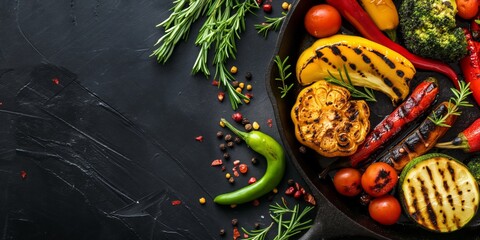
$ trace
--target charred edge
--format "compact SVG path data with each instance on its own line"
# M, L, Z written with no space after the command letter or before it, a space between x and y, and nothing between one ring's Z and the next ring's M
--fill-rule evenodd
M397 68L396 67L395 63L391 61L387 56L386 58L386 55L381 53L381 52L374 50L370 51L382 59L389 68L393 69Z
M411 197L413 198L411 204L414 210L415 211L411 212L411 216L418 222L425 222L425 218L424 218L423 214L421 214L423 210L420 208L417 197L416 189L412 186L410 188Z
M416 130L413 134L406 139L403 145L404 145L404 149L408 151L409 152L415 152L415 151L417 147L418 146L423 143L421 139L422 139L419 132L417 131Z
M429 197L429 192L428 188L425 187L425 182L423 179L419 179L419 180L421 184L421 191L423 195L424 200L427 207L427 212L426 210L427 218L428 220L433 227L437 230L439 229L439 226L437 221L437 217L435 212L432 206L432 204Z

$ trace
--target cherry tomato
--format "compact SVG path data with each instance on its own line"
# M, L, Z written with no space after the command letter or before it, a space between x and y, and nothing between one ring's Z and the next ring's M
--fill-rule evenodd
M370 203L368 207L370 217L379 223L385 225L391 225L397 222L400 217L401 213L401 207L399 202L394 196L390 195L385 195L380 197L373 199Z
M361 185L361 174L359 170L352 168L343 168L336 172L335 176L334 174L333 182L336 189L340 194L347 196L355 196L359 194L362 190Z
M479 5L478 0L456 0L457 10L457 15L462 18L467 20L472 18L475 17L478 11Z
M308 33L317 38L320 38L330 36L338 32L341 26L342 22L341 16L335 8L330 5L326 4L320 4L314 6L309 9L305 16L304 20L304 24L306 29Z
M395 186L398 180L398 175L393 167L386 163L380 162L376 162L367 167L367 168L362 176L361 180L361 184L365 192L374 197L378 197L383 195L391 191Z

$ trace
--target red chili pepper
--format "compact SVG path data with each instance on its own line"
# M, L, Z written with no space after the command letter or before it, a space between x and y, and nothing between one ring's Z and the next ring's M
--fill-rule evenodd
M363 143L352 156L335 161L319 174L323 178L332 169L342 167L358 167L366 164L372 160L371 155L376 152L386 144L390 140L394 137L411 122L427 111L438 95L439 87L435 78L428 78L421 82L412 92L409 97L390 114L379 123L369 134Z
M326 2L336 8L344 18L350 22L364 37L383 45L395 51L410 60L415 67L421 69L438 72L443 74L450 78L457 89L459 86L457 73L447 64L440 61L426 58L417 55L410 52L404 47L388 38L375 24L371 18L356 0L326 0Z
M479 53L480 47L480 43L474 40L471 33L467 29L463 29L467 40L467 44L468 54L459 61L460 67L464 76L466 82L470 84L470 89L474 98L476 102L480 105L480 51Z
M455 149L462 149L466 152L471 153L480 151L480 118L476 119L471 125L462 132L457 135L453 140L449 142L439 143L434 146L438 148Z
M477 40L478 41L480 37L480 26L476 21L476 20L480 20L480 10L470 23L470 29L473 39Z
M211 164L211 166L219 166L223 164L223 161L220 159L215 159L217 160L213 160Z

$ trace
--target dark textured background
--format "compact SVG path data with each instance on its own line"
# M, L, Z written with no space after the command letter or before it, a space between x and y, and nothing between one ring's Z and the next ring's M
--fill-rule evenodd
M223 228L227 231L225 239L232 239L231 219L238 218L240 227L251 229L256 221L265 226L271 222L267 212L269 204L280 201L281 193L270 201L266 198L260 199L261 205L255 208L249 204L232 209L214 204L212 200L215 195L244 186L250 176L261 176L265 168L264 159L254 153L243 144L231 150L232 158L249 163L252 156L258 156L261 163L251 167L248 175L239 177L234 185L230 185L219 168L210 167L211 161L222 156L217 146L221 141L215 138L220 117L230 118L233 112L228 101L219 103L216 98L218 90L210 84L212 80L201 75L191 76L190 71L198 52L193 42L201 21L195 24L188 41L180 43L167 64L161 65L149 56L154 49L153 45L164 32L154 26L168 17L172 1L104 1L100 0L70 1L0 1L0 178L0 239L219 239L218 231ZM260 123L262 130L279 140L275 120L272 127L267 127L267 120L274 118L271 105L265 90L265 72L273 54L277 33L273 33L265 40L255 32L253 25L263 21L264 11L258 10L247 17L247 28L238 44L238 58L228 64L238 66L240 72L235 76L242 81L246 72L253 72L253 101L239 109L244 116ZM301 182L299 175L289 162L286 176L278 190L283 193L288 177ZM275 1L272 16L279 16L281 2ZM198 204L199 197L206 197L207 205ZM172 200L181 200L183 204L172 206ZM203 143L195 140L199 134L204 137ZM226 163L228 172L233 167L231 161Z

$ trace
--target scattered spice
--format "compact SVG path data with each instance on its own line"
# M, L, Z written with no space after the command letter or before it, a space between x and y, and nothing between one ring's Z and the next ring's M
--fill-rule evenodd
M258 160L257 162L257 158L253 157L252 158L251 160L252 164L256 165L254 164L257 164Z
M172 202L171 200L171 205L174 206L180 205L182 202L179 200L173 200Z
M203 136L197 136L195 139L196 141L203 142Z
M225 229L220 229L219 233L221 235L219 236L224 236L225 234Z
M231 176L231 174L230 173L226 173L225 176L228 180Z
M248 132L250 132L253 128L252 124L248 123L249 124L245 124L245 130Z
M52 79L53 84L58 85L60 84L60 80L59 79L55 77L55 78Z
M242 90L245 86L245 83L241 82L240 81L239 86Z
M257 199L256 199L252 201L252 205L256 207L260 205L260 201Z
M253 94L251 93L246 93L245 96L246 98L251 99L253 98Z
M219 123L219 124L223 129L225 126L225 122L224 124L221 120Z
M275 188L271 191L275 194L279 193L278 192L278 189L276 188Z
M211 166L219 166L223 164L223 161L220 159L215 159L217 160L213 160L211 164Z
M250 91L253 89L252 85L250 84L249 83L246 87L247 90Z
M210 83L214 86L219 86L219 82L216 80L212 80L212 83Z
M225 143L221 143L219 146L219 148L222 152L226 151L226 144Z
M308 151L307 150L305 146L300 146L299 148L299 152L303 154L304 154Z
M248 166L245 164L243 163L238 166L239 168L240 173L245 174L248 172Z
M232 81L232 85L234 88L238 88L239 86L239 82L235 80L236 81Z
M233 230L233 239L236 240L241 236L240 231L239 233L238 227L234 227Z
M202 206L203 205L206 203L206 199L203 197L202 196L199 200L199 202Z
M223 157L225 160L229 160L230 158L230 154L227 152L226 151L223 155Z
M251 122L246 118L243 118L241 123L242 125L246 125L247 124Z
M227 143L227 147L232 148L234 147L234 142L230 141L228 142Z
M20 172L20 176L24 181L27 177L27 172L25 170L21 170Z
M249 186L251 184L253 184L257 181L255 177L251 177L248 181Z
M225 93L224 92L220 92L217 94L217 98L219 102L223 102L225 95Z
M245 77L246 80L251 80L252 78L253 77L251 72L246 72Z
M238 72L238 68L236 66L232 66L230 70L230 73L235 74Z
M293 186L290 186L290 188L289 186L285 192L286 195L293 195L296 190L295 189Z
M237 226L238 224L238 219L232 219L231 222L232 226Z
M234 177L230 177L228 181L229 181L229 183L233 184L235 181Z
M232 136L231 134L226 134L224 138L225 141L227 142L231 141L233 137Z
M236 111L233 115L232 113L232 118L235 122L240 123L242 122L243 117L241 113L237 112Z
M239 144L243 141L242 140L241 138L237 136L237 137L234 138L234 142L237 144Z
M259 130L260 128L260 124L259 126L258 122L254 121L256 122L253 122L252 126L254 130Z
M225 134L221 131L218 131L216 134L217 138L222 138L224 135Z
M236 160L233 162L234 166L238 166L240 164L240 160Z
M271 13L273 8L272 9L272 5L269 3L265 3L263 6L263 11L266 13Z
M273 120L272 119L268 119L267 122L268 127L272 127L273 125Z
M291 5L287 2L283 2L282 5L282 9L286 11L289 10L290 6Z

